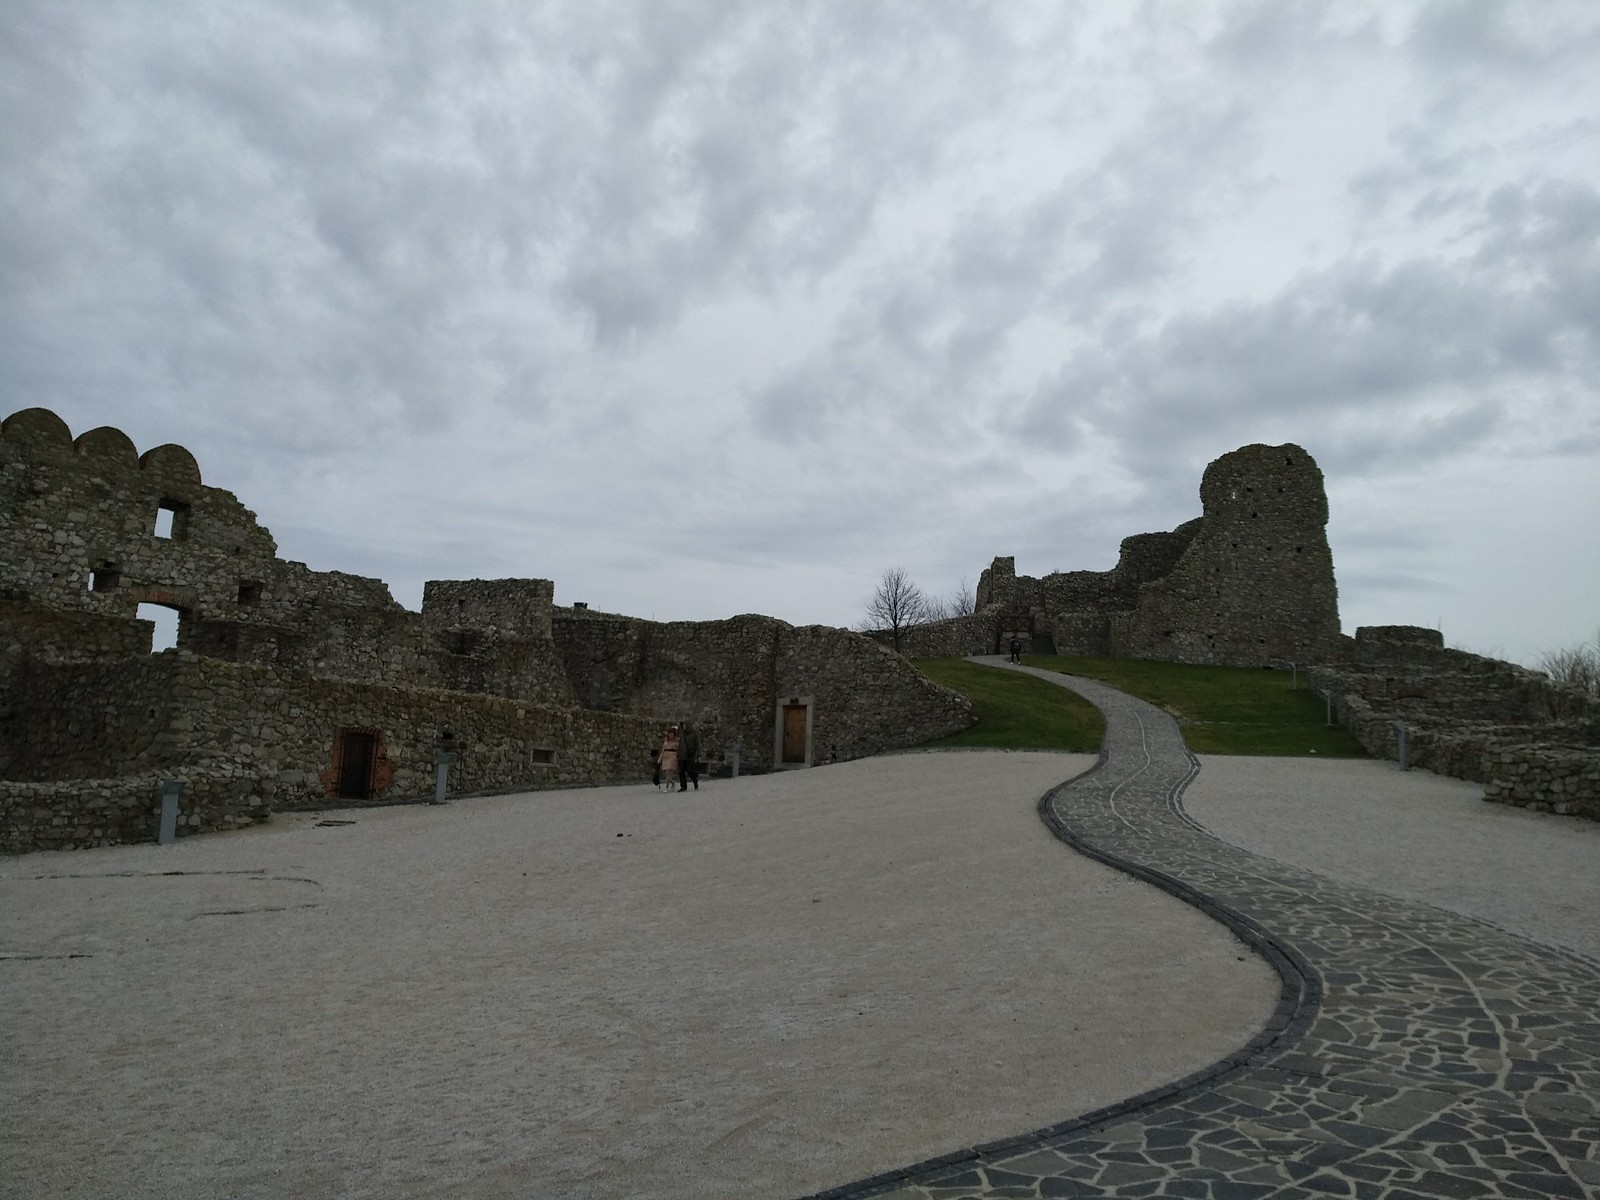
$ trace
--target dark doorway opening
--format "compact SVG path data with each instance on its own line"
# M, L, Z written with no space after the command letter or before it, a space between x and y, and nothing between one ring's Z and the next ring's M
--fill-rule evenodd
M345 729L341 731L338 753L338 798L363 800L372 798L374 769L376 757L377 733L370 730Z

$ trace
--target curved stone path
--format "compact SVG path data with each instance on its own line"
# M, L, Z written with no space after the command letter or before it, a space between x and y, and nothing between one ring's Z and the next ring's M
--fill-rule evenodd
M1525 940L1469 918L1330 880L1223 844L1187 818L1180 796L1198 770L1172 719L1156 707L1094 682L1037 669L1012 667L1069 687L1102 709L1108 725L1099 765L1044 796L1040 815L1056 834L1080 851L1154 883L1216 916L1273 963L1284 983L1276 1012L1258 1036L1224 1061L1166 1087L1072 1121L820 1193L810 1200L948 1200L1067 1197L1180 1197L1207 1200L1350 1197L1360 1200L1600 1197L1600 963Z

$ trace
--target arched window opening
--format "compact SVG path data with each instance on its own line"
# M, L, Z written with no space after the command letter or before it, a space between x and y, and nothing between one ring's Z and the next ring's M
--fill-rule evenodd
M177 646L182 615L179 609L168 606L150 603L140 603L137 608L137 615L139 619L153 622L155 626L150 653L157 653Z

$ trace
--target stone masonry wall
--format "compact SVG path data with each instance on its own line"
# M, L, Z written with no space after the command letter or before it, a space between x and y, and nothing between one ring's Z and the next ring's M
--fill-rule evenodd
M27 703L18 705L8 723L6 778L19 781L46 782L111 776L149 769L159 761L162 741L173 719L173 701L182 652L170 650L158 655L89 662L23 661L21 685L27 691Z
M1208 466L1201 484L1203 519L1172 571L1141 586L1135 610L1113 623L1118 655L1183 662L1258 666L1327 659L1341 639L1331 553L1325 534L1328 511L1321 471L1300 447L1253 445L1226 454Z
M158 840L163 776L157 772L136 775L46 783L0 782L0 853L14 854L40 850L66 850ZM240 828L266 819L270 812L259 780L243 779L229 773L197 774L186 776L179 794L178 836Z
M892 749L905 748L966 728L970 723L970 703L963 697L922 677L903 657L887 647L832 627L782 628L775 661L777 696L811 695L814 702L813 753L815 762L845 761Z
M266 781L263 790L274 808L320 807L337 796L336 743L340 729L375 731L382 740L381 784L375 799L428 796L433 790L436 737L447 727L465 741L465 749L451 776L451 791L526 789L637 781L647 777L656 722L479 694L386 686L326 679L246 664L220 663L186 656L173 688L176 717L174 735L163 741L160 768L180 775L185 770L208 771L225 762Z
M997 653L999 634L997 613L992 611L974 613L927 623L901 632L901 653L908 657L957 657ZM874 638L882 644L886 644L886 634Z
M1365 627L1358 630L1342 663L1315 668L1309 674L1311 685L1331 696L1341 722L1372 756L1397 759L1400 723L1405 729L1407 764L1485 785L1485 799L1600 819L1600 701L1519 666L1444 647L1437 631L1407 627Z
M774 618L746 615L721 621L658 623L582 610L556 610L553 623L557 648L577 694L584 704L698 724L708 757L724 757L738 746L743 771L773 770L776 697L814 696L813 746L839 760L911 745L965 727L970 720L965 700L930 682L896 654L855 633L820 626L798 629Z
M349 677L406 677L417 668L416 640L393 636L408 616L381 582L339 572L313 572L300 563L278 560L274 540L232 493L205 485L193 456L181 446L165 444L139 455L125 434L106 426L74 438L55 413L28 408L0 422L0 493L13 501L0 507L0 593L34 608L132 620L140 604L159 604L180 614L178 643L216 657L238 657Z
M1331 553L1326 540L1327 504L1321 471L1301 447L1252 445L1226 454L1209 465L1201 481L1202 516L1169 532L1133 535L1122 542L1117 566L1108 572L1061 572L1038 579L1016 575L1014 559L1000 556L981 575L976 595L979 609L1024 614L1033 633L1050 633L1059 653L1252 666L1322 661L1334 656L1342 642Z

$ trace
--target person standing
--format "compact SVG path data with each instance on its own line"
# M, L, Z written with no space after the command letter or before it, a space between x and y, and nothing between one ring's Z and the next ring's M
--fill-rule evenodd
M1019 637L1013 636L1009 641L1010 662L1020 664L1022 647Z
M661 787L663 776L667 781L666 786L670 788L671 779L678 771L680 740L677 725L669 726L664 737L657 760L657 766L654 783Z
M688 784L692 782L695 790L698 790L700 742L698 731L690 722L684 722L680 731L678 762L679 792L688 791Z

